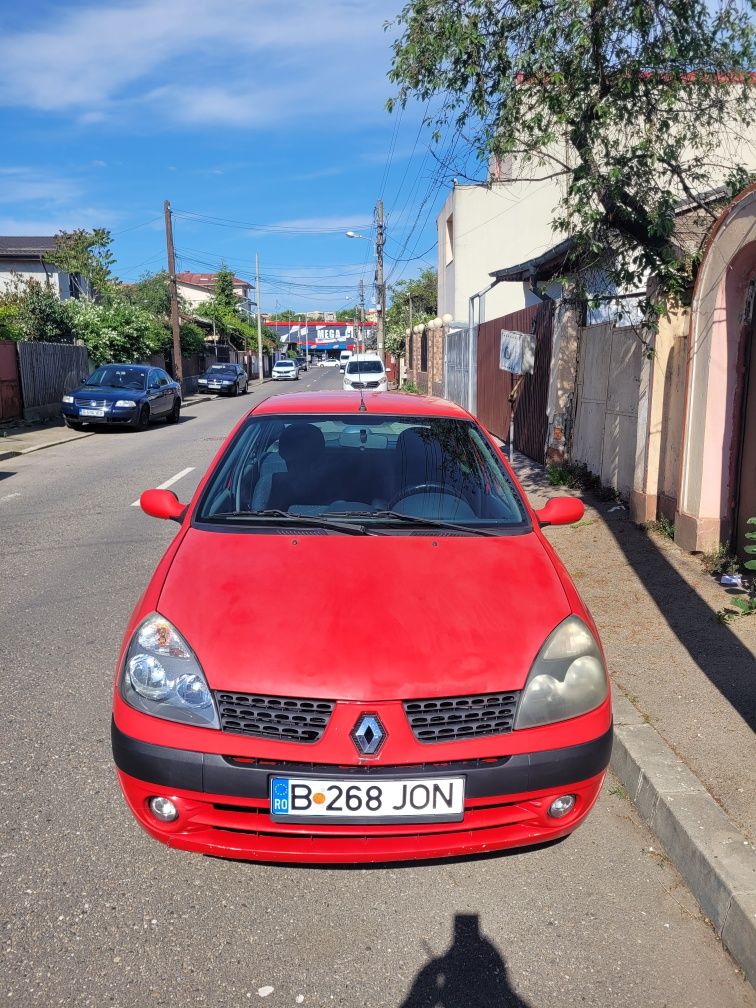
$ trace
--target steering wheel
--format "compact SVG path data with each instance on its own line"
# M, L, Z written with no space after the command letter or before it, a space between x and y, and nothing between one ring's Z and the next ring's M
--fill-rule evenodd
M392 510L396 504L407 497L420 493L436 491L446 495L451 495L460 499L466 500L462 491L454 487L448 486L439 482L423 482L403 488L389 503L387 509Z

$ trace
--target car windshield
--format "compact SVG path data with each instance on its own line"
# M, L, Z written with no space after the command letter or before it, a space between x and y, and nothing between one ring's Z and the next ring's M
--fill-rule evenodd
M378 360L370 360L356 361L352 360L347 364L346 373L350 375L355 374L378 374L383 372L383 364Z
M210 375L225 375L234 373L234 369L229 366L217 365L213 365L208 369L207 374Z
M253 524L266 518L284 522L289 516L327 523L348 520L374 530L399 530L436 523L462 530L488 529L495 534L530 528L524 502L486 436L475 422L446 417L355 415L274 415L249 418L238 432L211 476L194 517L195 522Z
M94 386L130 389L135 390L144 390L146 386L147 370L138 367L115 365L106 365L96 369L84 384L89 387Z
M278 368L282 368L284 369L294 367L294 362L290 361L278 361L275 366Z

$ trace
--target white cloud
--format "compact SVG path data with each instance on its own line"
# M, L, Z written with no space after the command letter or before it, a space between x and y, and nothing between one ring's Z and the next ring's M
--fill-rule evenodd
M265 226L285 229L297 229L317 231L344 230L357 230L372 227L372 218L360 214L349 217L345 216L323 216L299 218L273 222Z
M81 191L80 187L72 181L58 177L54 173L48 174L38 169L8 166L0 169L2 180L0 187L0 205L33 202L40 202L47 205L65 204L79 196Z
M56 113L73 113L82 126L142 113L144 123L221 124L242 127L301 118L322 118L344 109L380 110L387 90L385 72L389 57L388 44L381 27L388 12L369 0L289 0L284 8L274 0L149 0L59 8L52 27L5 33L0 39L0 103Z

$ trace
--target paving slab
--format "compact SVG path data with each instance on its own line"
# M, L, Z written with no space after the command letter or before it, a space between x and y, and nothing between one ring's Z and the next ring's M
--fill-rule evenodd
M755 620L742 620L735 626L720 624L714 614L728 599L712 578L704 577L698 560L632 526L621 502L606 504L587 500L586 517L575 526L546 530L591 609L604 641L613 681L615 729L612 769L690 888L706 916L750 981L756 986L756 852L752 840L755 813L756 769L752 709L756 672L753 646ZM548 497L565 492L550 486L543 469L523 456L515 456L515 467L532 502L539 507ZM676 723L681 704L670 701L670 685L678 702L696 698L696 713L707 729L705 734ZM728 680L713 674L712 655L718 646L733 665ZM664 607L675 591L684 597L669 609ZM718 765L712 754L722 753L724 766ZM658 688L661 678L668 688Z

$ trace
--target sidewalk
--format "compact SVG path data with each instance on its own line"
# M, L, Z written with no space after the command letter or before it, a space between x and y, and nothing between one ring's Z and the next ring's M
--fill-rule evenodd
M43 449L89 437L98 431L77 431L67 428L61 419L44 423L26 423L22 421L0 426L0 461L31 453ZM214 397L207 395L192 395L183 400L182 407L191 406L209 401Z
M544 530L569 571L601 632L613 685L616 733L611 767L681 873L710 921L752 983L756 985L756 698L756 618L742 618L723 626L714 616L729 597L697 560L663 537L640 530L631 522L624 506L584 496L586 515L577 525ZM531 502L538 508L551 496L578 493L550 486L543 468L516 452L514 466Z

